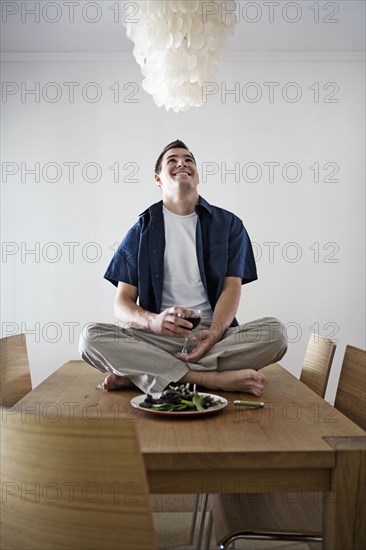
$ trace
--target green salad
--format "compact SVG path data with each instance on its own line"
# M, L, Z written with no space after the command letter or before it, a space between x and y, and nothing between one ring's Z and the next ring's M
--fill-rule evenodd
M210 395L197 392L195 386L192 392L188 386L180 385L175 387L171 386L164 390L158 398L154 398L151 394L147 394L146 399L139 405L142 407L159 411L192 412L197 411L201 412L213 407L217 407L223 404L219 399L215 399Z

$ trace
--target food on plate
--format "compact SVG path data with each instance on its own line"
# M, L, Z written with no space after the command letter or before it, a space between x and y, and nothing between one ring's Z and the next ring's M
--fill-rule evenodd
M195 385L192 392L189 388L189 385L180 385L175 387L171 386L164 390L158 398L154 397L150 394L147 394L146 398L140 405L141 407L160 411L189 412L201 411L221 406L222 402L209 394L200 393L196 391Z

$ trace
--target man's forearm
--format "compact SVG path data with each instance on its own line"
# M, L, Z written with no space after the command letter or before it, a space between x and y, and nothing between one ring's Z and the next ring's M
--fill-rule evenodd
M231 324L236 314L240 300L241 286L241 280L234 278L228 278L226 282L223 290L216 305L214 312L210 329L215 335L217 341L220 340L225 331Z
M158 314L150 312L137 305L135 299L136 297L133 291L131 296L119 296L115 302L115 314L118 320L124 324L128 324L134 328L149 330L157 334L176 337L182 337L189 334L191 325L183 316L189 314L189 310L178 306L174 306L164 310Z
M150 329L151 324L157 315L142 308L132 300L126 299L116 301L114 309L116 318L121 322L125 324L131 324L135 328Z

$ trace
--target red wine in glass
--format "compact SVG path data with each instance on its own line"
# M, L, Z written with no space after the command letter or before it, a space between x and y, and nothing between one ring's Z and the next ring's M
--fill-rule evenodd
M194 312L186 316L187 315L178 314L179 316L180 317L190 322L193 326L189 328L187 326L188 330L192 330L194 329L200 324L201 320L201 310L198 308L190 310ZM187 348L187 347L189 340L190 335L186 335L185 338L182 350L180 351L178 355L182 357L188 356L189 352ZM192 308L188 308L186 309L190 309Z
M190 328L188 328L188 330L192 330L196 328L200 323L201 321L201 317L196 317L190 316L188 317L183 317L183 318L191 323L192 323L193 326Z

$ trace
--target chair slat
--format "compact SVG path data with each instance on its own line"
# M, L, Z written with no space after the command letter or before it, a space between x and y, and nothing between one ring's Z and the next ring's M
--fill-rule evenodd
M335 402L335 408L344 414L363 429L366 430L366 351L349 345L346 348L338 385Z
M300 377L300 380L319 395L323 398L325 395L331 367L336 348L336 344L331 340L325 337L312 333L309 340L304 359L304 362Z
M12 406L32 390L32 386L30 373L26 343L26 334L20 334L0 339L0 406Z
M2 530L2 549L69 550L73 548L80 550L120 550L127 547L136 550L157 550L146 475L133 424L109 418L92 419L84 417L72 417L48 418L30 414L8 412L2 426L1 467L1 484L3 492L1 504Z

